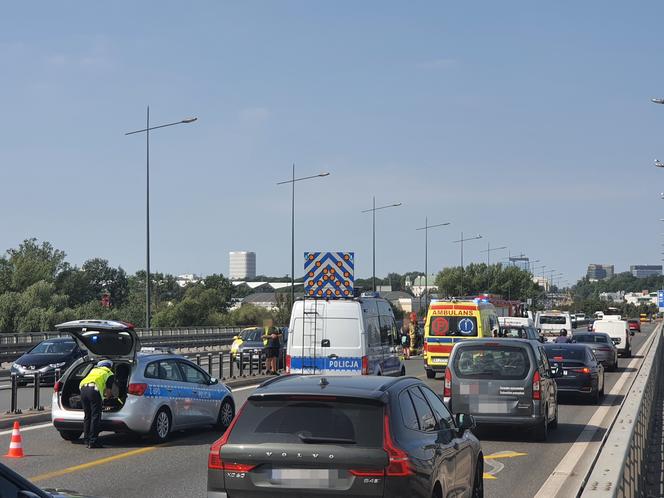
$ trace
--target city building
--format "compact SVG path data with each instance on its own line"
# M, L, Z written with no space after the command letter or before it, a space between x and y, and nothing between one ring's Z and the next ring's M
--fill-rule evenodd
M177 284L181 287L186 287L186 286L191 284L195 284L201 281L200 277L197 276L193 274L185 274L177 276L176 280Z
M612 302L622 302L625 298L625 291L618 291L616 292L603 292L599 293L599 299L603 301Z
M600 264L589 264L587 271L587 277L589 281L598 281L612 278L614 275L614 265Z
M630 265L630 271L633 276L639 278L644 278L652 276L662 276L662 265Z
M545 292L548 292L550 289L550 283L549 279L545 277L535 276L532 279L534 283L535 283L544 289Z
M415 297L419 297L425 295L425 289L428 289L429 296L431 297L431 294L438 292L438 287L435 285L436 275L433 274L428 277L428 281L425 288L425 277L422 275L417 277L411 281L408 277L405 282L405 287L411 291Z
M229 271L228 278L232 280L246 280L256 278L256 255L254 252L242 251L231 251L229 254Z
M653 304L658 305L658 291L649 292L648 290L644 290L641 292L632 292L624 294L624 301L629 304L632 304L636 306L643 305L643 304L648 305Z

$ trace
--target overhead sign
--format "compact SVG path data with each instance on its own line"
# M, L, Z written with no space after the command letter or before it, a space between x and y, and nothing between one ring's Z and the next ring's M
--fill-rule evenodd
M658 301L659 311L664 311L664 290L659 290L658 293Z
M304 252L304 291L306 297L333 299L353 296L354 272L354 252Z

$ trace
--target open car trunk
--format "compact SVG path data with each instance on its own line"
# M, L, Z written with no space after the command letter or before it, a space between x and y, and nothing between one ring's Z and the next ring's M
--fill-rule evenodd
M63 408L70 410L78 410L82 411L83 407L81 402L79 384L95 365L96 361L86 361L76 366L63 382L61 400ZM113 364L114 380L111 390L113 396L109 399L103 399L103 412L113 412L121 410L126 400L131 366L128 362L117 362Z

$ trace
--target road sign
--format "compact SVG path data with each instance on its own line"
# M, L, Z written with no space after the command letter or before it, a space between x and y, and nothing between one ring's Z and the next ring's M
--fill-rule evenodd
M432 335L437 336L442 336L446 335L449 330L449 321L444 317L437 317L432 320L431 329Z
M460 320L458 324L458 329L461 334L466 335L470 335L473 333L474 329L474 322L469 318L465 318L461 320Z
M659 290L658 293L658 300L659 312L664 311L664 290Z
M305 272L304 279L304 289L306 297L331 299L353 297L354 271L354 252L304 252L304 268Z

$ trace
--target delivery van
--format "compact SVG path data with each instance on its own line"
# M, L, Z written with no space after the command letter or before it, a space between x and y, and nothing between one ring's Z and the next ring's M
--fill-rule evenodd
M373 293L364 293L361 298L325 300L299 300L294 303L290 321L286 360L286 372L292 374L338 375L389 375L394 376L405 375L405 367L403 363L398 338L398 330L390 303Z
M423 355L425 372L428 378L434 378L437 372L444 372L447 365L452 348L456 342L480 338L497 336L500 329L497 313L494 306L486 300L482 299L464 300L453 300L433 300L428 311L424 332L424 350Z
M611 319L604 319L602 320L596 320L593 325L593 332L599 332L608 334L617 349L619 354L625 357L631 357L631 333L627 321Z
M553 341L560 335L560 331L564 329L567 331L568 335L571 335L573 327L570 314L571 313L558 311L543 311L537 313L536 320L536 326L540 331L541 335L549 342Z

